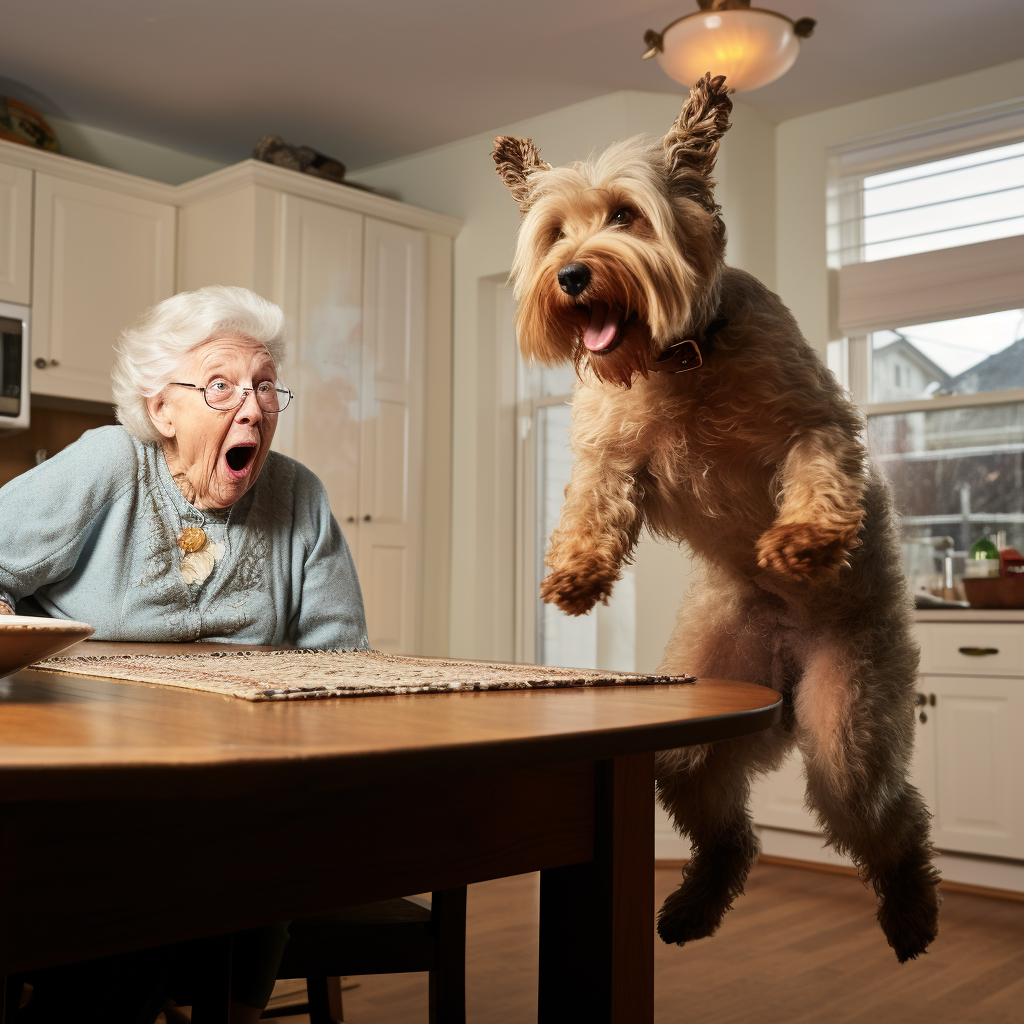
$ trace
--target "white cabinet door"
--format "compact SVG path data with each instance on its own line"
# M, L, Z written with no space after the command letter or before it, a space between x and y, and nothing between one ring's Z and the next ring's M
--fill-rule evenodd
M282 267L282 303L289 326L289 353L282 371L282 381L296 393L292 407L281 415L274 445L312 469L324 483L334 512L358 562L359 469L361 408L363 216L303 198L283 195L281 211Z
M174 293L175 207L37 173L35 188L35 246L33 265L33 364L31 390L37 393L106 402L111 402L110 374L113 362L113 346L122 328L131 323L143 310Z
M31 303L32 217L33 171L0 163L0 300L27 305Z
M1024 725L1024 680L1008 679L927 676L921 680L920 689L935 696L935 754L936 794L933 806L933 840L939 849L1024 859L1024 788L1019 784L1024 775L1024 745L1021 741L1021 730Z
M388 652L416 652L419 644L418 606L422 493L425 320L425 236L419 231L367 218L365 223L361 451L360 459L359 566L371 645Z
M779 770L757 780L752 787L750 807L755 824L772 827L814 833L818 831L814 816L804 808L805 782L802 759L800 752L794 749Z

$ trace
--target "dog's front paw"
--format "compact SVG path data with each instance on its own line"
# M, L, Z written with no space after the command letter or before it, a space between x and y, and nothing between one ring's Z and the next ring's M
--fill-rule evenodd
M592 553L588 556L576 554L567 558L556 558L549 556L548 562L552 570L542 581L539 594L545 602L554 604L565 613L576 616L587 613L599 601L606 602L618 577L617 567L610 561Z
M855 531L840 532L823 528L811 523L781 523L772 527L763 534L758 543L757 551L758 563L761 568L773 570L791 579L808 579L828 575L849 564L847 560L850 549L857 544Z

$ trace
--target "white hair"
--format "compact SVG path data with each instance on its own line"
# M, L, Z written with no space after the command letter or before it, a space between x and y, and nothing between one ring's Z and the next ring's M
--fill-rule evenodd
M131 433L143 441L159 441L160 437L149 415L146 400L161 393L177 376L186 355L195 348L216 337L244 338L265 347L279 371L285 349L285 324L283 312L277 305L243 287L210 286L189 292L181 292L148 309L130 326L123 330L115 346L116 359L111 377L117 419Z

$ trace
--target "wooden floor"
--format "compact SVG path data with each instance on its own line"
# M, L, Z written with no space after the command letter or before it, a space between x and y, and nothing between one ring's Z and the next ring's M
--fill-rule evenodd
M939 937L928 956L900 967L874 921L874 900L856 878L776 865L760 865L717 936L680 949L656 943L656 1022L674 1024L684 1020L706 1024L918 1024L1020 1024L1024 1019L1024 904L959 893L946 893ZM467 1024L531 1024L535 1023L537 875L526 875L469 887L467 970ZM427 1024L426 975L357 978L360 987L345 993L345 1024ZM657 870L658 902L677 885L678 870ZM299 1024L305 1017L280 1018Z

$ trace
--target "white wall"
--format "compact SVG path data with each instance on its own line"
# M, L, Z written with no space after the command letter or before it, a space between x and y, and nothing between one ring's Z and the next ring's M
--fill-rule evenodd
M47 119L56 134L63 155L113 169L173 185L177 185L225 167L221 162L108 131L47 115Z
M777 291L794 313L806 337L824 358L827 342L838 333L830 328L829 280L826 265L826 210L824 201L829 148L854 139L1017 98L1024 98L1024 59L784 122L776 128Z
M491 154L494 134L532 136L546 159L555 165L582 158L620 138L640 133L664 133L679 112L683 96L675 93L618 92L403 159L352 173L351 177L412 204L461 217L466 223L455 244L453 354L453 529L451 654L492 658L506 653L495 649L493 638L501 633L490 622L504 604L499 591L513 581L495 580L493 592L484 594L477 567L494 559L494 489L481 487L480 460L486 458L500 385L494 370L502 361L480 347L480 281L508 274L519 219L518 210L494 170ZM755 111L738 104L719 160L719 195L730 230L729 259L773 285L775 278L773 125ZM657 665L687 580L688 560L682 552L644 540L637 554L637 669L652 669Z

